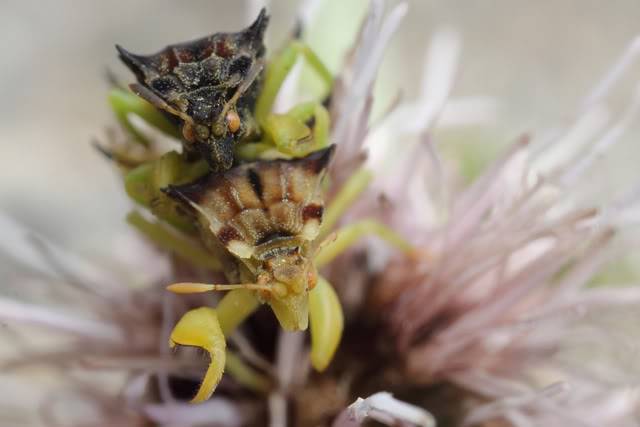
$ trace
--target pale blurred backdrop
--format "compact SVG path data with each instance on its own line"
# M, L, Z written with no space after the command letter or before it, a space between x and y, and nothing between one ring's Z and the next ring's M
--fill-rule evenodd
M257 2L227 1L64 1L46 2L1 0L0 5L0 95L0 209L48 237L91 258L117 257L117 241L128 230L123 219L130 206L114 170L88 143L92 138L101 136L105 126L112 120L106 101L105 69L110 68L127 82L132 78L116 58L115 42L135 52L150 53L170 43L187 40L220 30L237 30L249 22L248 8L255 11ZM639 31L640 1L620 0L613 2L576 0L544 1L414 1L410 1L410 11L387 53L378 89L381 100L389 99L398 88L410 99L417 91L424 51L433 32L442 27L451 27L461 32L463 45L460 69L453 95L494 95L502 107L496 121L472 129L475 146L469 149L481 156L486 142L503 145L524 131L535 131L571 116L580 101ZM335 70L357 29L367 1L326 0L316 16L307 38L323 59ZM605 161L598 178L604 189L613 188L635 168L640 149L634 140L639 128L635 126L629 138ZM272 19L268 32L269 47L278 46L291 28L298 1L272 1L269 9ZM624 105L636 82L631 75L612 96L613 105Z

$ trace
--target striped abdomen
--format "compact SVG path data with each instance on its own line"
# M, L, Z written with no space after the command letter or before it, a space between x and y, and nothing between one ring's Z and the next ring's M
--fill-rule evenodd
M333 152L333 146L299 159L260 161L241 165L222 173L212 174L192 184L169 188L168 194L180 200L185 201L199 213L201 218L222 244L232 253L241 258L254 258L264 259L280 251L299 246L306 241L313 241L318 235L323 212L323 204L320 183Z

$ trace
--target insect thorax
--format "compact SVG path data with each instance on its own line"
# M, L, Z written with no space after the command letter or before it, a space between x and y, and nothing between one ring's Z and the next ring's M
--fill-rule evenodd
M315 247L315 241L319 233L324 205L320 185L333 151L333 146L298 159L260 161L240 165L222 173L213 173L189 185L170 187L167 192L171 196L182 202L196 214L204 231L211 235L237 259L249 267L253 273L268 272L278 280L293 283L307 278L293 277L306 274L312 264L309 260Z
M202 156L210 162L213 170L224 170L230 168L233 162L233 146L238 141L249 138L258 131L253 118L253 110L261 84L261 74L251 75L266 54L262 39L269 19L263 10L253 24L244 30L236 33L217 33L210 36L184 43L171 45L157 53L146 56L133 54L118 46L120 58L136 75L138 84L134 91L166 113L181 127L186 151ZM224 122L226 111L233 111L240 120L240 127L231 132ZM252 82L234 100L234 95L246 80L254 78Z

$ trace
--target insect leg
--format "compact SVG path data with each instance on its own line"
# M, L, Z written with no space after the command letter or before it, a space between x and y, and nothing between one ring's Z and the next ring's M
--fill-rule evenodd
M269 114L262 125L263 139L260 143L241 144L236 149L236 155L243 160L252 161L260 158L303 157L329 145L328 135L329 131L329 113L323 105L317 102L308 102L297 105L284 114Z
M328 263L345 250L366 235L376 235L401 251L409 254L413 253L415 249L406 240L391 229L380 222L369 219L367 219L348 225L337 231L337 236L333 241L321 246L318 253L315 258L316 266L320 267Z
M317 102L308 102L297 105L283 115L272 114L268 117L264 127L264 132L278 150L297 157L301 157L328 146L329 124L329 113L323 105Z
M312 50L304 43L298 40L293 40L273 59L269 63L266 70L263 87L256 104L255 114L258 121L262 126L271 111L275 99L286 77L291 70L300 54L305 58L307 62L325 82L330 89L333 84L333 77L327 68Z
M329 141L329 136L330 118L329 113L324 105L317 103L314 109L314 126L313 128L315 149L320 149L328 146L330 142Z
M225 294L218 304L216 309L221 328L225 336L229 335L247 318L259 307L260 303L253 293L245 289L236 289Z
M149 102L142 97L138 97L134 93L120 89L112 89L108 96L108 101L119 123L134 137L136 141L148 147L149 141L129 122L129 115L134 114L140 117L152 126L164 132L169 135L180 138L178 127L172 123L157 109Z
M314 151L327 147L329 144L329 113L325 107L320 103L314 102L301 104L291 109L287 114L292 116L304 123L309 123L313 129L313 134L312 143L308 146L301 144L297 149L297 156L304 156Z
M208 269L212 271L222 271L222 265L219 259L203 248L197 241L171 230L160 223L148 221L139 212L133 211L127 215L127 222L148 238L158 247L176 255L181 258L187 261L195 266Z
M169 343L171 348L180 345L199 347L205 350L209 353L211 360L203 381L196 395L192 400L193 403L202 402L209 398L220 381L225 366L226 354L226 342L215 310L207 307L203 307L187 312L175 326L170 336Z
M312 365L317 371L324 371L332 359L336 351L342 335L344 323L343 313L341 305L335 291L329 282L322 277L318 277L317 285L309 292L309 313L311 341L311 352L310 356Z
M177 152L169 152L157 159L143 164L128 172L125 178L125 189L130 198L151 210L156 216L183 231L194 231L193 222L183 214L175 201L161 191L169 185L190 182L209 171L204 161L192 163L185 161Z
M239 319L238 313L247 316L254 311L258 304L257 300L250 294L234 294L223 304L224 297L220 304L222 310L203 307L191 310L184 314L172 331L170 337L169 344L172 349L177 345L191 346L201 348L208 352L211 360L203 381L191 403L197 403L208 399L214 391L225 369L239 383L250 389L260 392L266 392L270 386L269 379L244 363L242 359L226 349L226 337L243 319ZM235 317L229 318L229 307L234 307Z
M248 365L238 356L228 350L226 354L226 364L225 368L228 374L235 379L235 381L249 389L258 392L264 393L268 392L272 385L270 379L257 371Z
M373 178L373 174L366 168L360 168L348 178L325 211L324 214L319 238L323 238L329 235L329 234L339 219L365 189Z
M268 153L273 153L277 154L274 149L272 144L264 142L260 142L256 143L250 143L240 144L236 145L235 150L235 154L236 158L247 162L251 161L255 161L259 159L266 159Z

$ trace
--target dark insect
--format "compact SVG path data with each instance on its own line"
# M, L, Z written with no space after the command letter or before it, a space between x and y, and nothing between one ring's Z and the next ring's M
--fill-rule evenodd
M138 82L130 86L135 93L166 113L180 125L184 139L184 147L187 153L205 158L215 172L230 169L234 160L234 147L237 142L257 137L258 127L252 113L260 90L265 51L263 37L269 20L264 8L253 24L244 30L236 33L216 33L210 36L188 42L168 46L159 52L150 56L135 55L116 45L122 61L135 73Z

